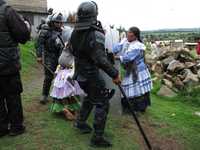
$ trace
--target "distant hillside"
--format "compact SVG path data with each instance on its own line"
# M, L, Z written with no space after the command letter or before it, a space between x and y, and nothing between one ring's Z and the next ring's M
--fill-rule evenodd
M164 40L170 40L181 39L185 41L186 42L195 42L200 39L200 28L178 28L174 29L164 29L156 30L146 31L142 31L142 37L146 39L147 41Z
M164 33L168 32L166 33L175 32L200 32L200 27L198 28L182 28L168 29L163 29L155 30L141 31L144 33L152 33L150 32L159 33Z

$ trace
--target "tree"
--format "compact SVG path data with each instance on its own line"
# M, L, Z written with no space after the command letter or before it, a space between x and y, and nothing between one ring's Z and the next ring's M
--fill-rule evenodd
M117 29L121 35L122 32L126 32L126 29L124 27L121 26L118 28Z
M67 19L68 24L69 23L75 23L76 19L76 13L74 12L71 13L70 11Z
M109 25L111 29L114 29L114 25Z

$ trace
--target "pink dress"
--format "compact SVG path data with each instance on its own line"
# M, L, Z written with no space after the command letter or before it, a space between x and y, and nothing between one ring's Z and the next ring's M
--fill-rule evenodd
M60 69L62 70L58 70L57 74L54 80L53 86L50 96L54 98L61 99L68 97L82 95L86 96L84 95L86 95L82 89L80 87L77 81L75 80L73 80L73 84L68 81L68 78L71 77L73 70L74 69Z

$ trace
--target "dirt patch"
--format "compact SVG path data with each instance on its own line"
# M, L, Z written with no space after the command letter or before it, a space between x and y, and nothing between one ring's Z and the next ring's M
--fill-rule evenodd
M17 144L16 146L16 150L24 150L24 146L20 144Z
M155 137L157 138L152 137L153 140L152 141L153 149L156 150L182 150L184 149L182 145L178 143L178 141L172 137L165 138L161 138Z
M155 132L160 128L166 128L169 126L165 124L161 124L153 123L150 121L145 117L138 117L141 125L148 138L150 143L151 143L153 150L183 150L184 148L184 146L180 143L179 143L177 139L173 137L164 137L160 136ZM142 136L132 116L128 116L126 121L122 123L122 128L126 130L136 130L138 134L136 139L140 146L140 149L143 150L148 150L148 149Z
M44 75L43 72L43 67L41 65L37 64L36 65L32 67L28 74L29 75L22 76L23 84L23 92L24 90L23 94L25 97L23 98L27 99L24 101L25 106L24 109L25 112L37 113L35 112L43 112L48 110L49 109L45 106L40 104L39 101L41 94L42 87Z
M41 89L42 87L44 75L42 66L38 64L36 66L32 67L28 74L29 75L22 76L23 85L24 93L27 95L32 95L33 90L37 89Z
M128 118L124 119L124 120L121 125L122 128L126 130L132 129L136 129L136 125L135 127L134 122L135 121L131 120L133 118L126 119Z
M164 128L167 126L165 125L160 125L157 127L152 127L151 124L150 125L148 121L146 121L143 125L145 131L152 145L153 149L154 150L182 150L184 149L182 145L179 142L178 144L178 140L173 137L163 137L159 136L156 132L156 129L160 128Z
M161 124L157 123L149 122L149 126L153 128L166 128L170 126L166 124Z
M35 113L40 112L44 112L48 111L48 107L44 105L42 105L39 103L39 99L36 98L35 100L34 98L30 105L26 105L28 106L24 107L24 111L27 112Z

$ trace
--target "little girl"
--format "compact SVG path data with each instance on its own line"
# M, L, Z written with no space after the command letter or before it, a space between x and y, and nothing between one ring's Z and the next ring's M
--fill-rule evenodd
M53 103L50 108L50 111L54 113L63 114L65 115L66 119L71 120L77 119L76 118L77 113L80 108L80 105L76 96L85 95L85 94L81 88L80 87L77 81L73 80L72 77L74 73L74 58L71 54L67 48L65 49L64 49L58 61L60 63L59 64L55 73L56 75L53 86L50 96L54 99Z

